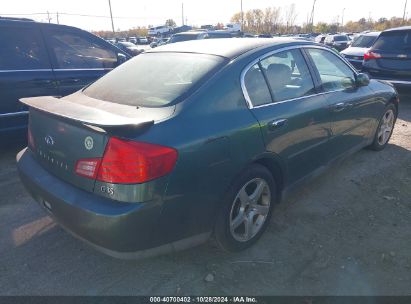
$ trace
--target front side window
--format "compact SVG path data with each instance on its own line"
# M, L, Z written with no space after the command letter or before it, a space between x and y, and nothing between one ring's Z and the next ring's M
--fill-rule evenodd
M337 56L329 51L320 49L308 49L308 53L309 53L319 73L324 91L326 92L345 89L352 88L355 86L355 74L349 67L346 63Z
M55 54L57 62L58 68L65 69L77 69L100 68L114 68L117 64L117 54L110 48L98 43L92 39L84 35L62 31L54 31L50 33L49 39L49 43Z
M277 53L261 61L261 65L265 74L273 95L274 100L275 102L298 98L311 95L315 92L314 84L307 65L299 49L292 50Z
M47 69L51 68L46 50L40 34L34 29L10 27L0 27L0 70L24 70Z
M258 64L256 64L250 68L245 75L244 80L244 84L246 88L248 94L253 106L258 106L270 103L272 102L271 96L266 82L263 74Z
M225 61L222 57L210 55L182 53L145 53L135 57L112 71L101 78L84 90L84 94L90 97L110 102L127 105L153 107L162 107L181 100L191 92L195 86L203 82L220 65Z

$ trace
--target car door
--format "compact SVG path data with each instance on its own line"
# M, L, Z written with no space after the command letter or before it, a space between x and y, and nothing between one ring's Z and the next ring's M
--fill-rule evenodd
M317 90L305 59L299 48L271 54L253 65L244 75L243 81L246 95L250 103L251 110L259 122L267 150L281 157L287 165L287 183L291 184L299 180L324 164L324 157L327 147L327 142L330 136L330 114L328 110L326 101L322 96L317 94Z
M102 40L90 34L83 31L71 28L43 25L42 30L46 37L48 46L51 53L54 73L59 85L60 95L64 96L72 93L95 81L118 65L118 57L119 49Z
M0 134L8 133L12 131L25 130L27 126L28 114L27 110L19 101L20 98L27 97L58 94L57 88L49 59L42 36L35 22L9 22L0 22L0 39L1 43L0 48Z
M305 50L311 59L316 69L318 78L320 79L323 95L327 102L332 119L331 129L332 131L332 136L328 158L332 159L347 151L363 144L369 137L370 131L374 122L373 118L377 101L373 98L373 93L368 86L358 86L356 83L356 72L338 56L332 51L320 48L306 48Z

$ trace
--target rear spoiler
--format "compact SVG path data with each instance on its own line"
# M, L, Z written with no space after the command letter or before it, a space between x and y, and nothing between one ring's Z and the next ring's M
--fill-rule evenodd
M106 132L114 135L118 133L124 135L125 130L133 132L149 127L154 124L154 120L148 119L144 119L144 113L138 113L139 109L137 107L120 105L114 103L104 102L93 100L97 102L79 102L66 99L62 100L58 98L50 96L39 97L23 98L19 100L31 109L33 109L63 118L63 119L77 122L89 127L98 127L95 130L101 129ZM139 115L132 116L134 113Z

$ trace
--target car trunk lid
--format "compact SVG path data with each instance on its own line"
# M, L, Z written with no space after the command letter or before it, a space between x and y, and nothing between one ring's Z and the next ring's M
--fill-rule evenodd
M102 158L108 141L111 136L134 138L149 128L156 121L165 119L173 114L173 107L152 109L112 103L94 99L81 94L77 93L61 99L50 97L24 98L20 101L29 107L29 126L30 134L35 144L31 148L38 162L48 171L61 179L85 190L92 192L95 184L95 179L81 176L74 171L78 160Z

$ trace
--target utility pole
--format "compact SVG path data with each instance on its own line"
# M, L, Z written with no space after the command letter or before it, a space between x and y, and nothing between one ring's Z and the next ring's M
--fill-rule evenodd
M112 28L113 33L115 33L114 23L112 14L111 1L112 0L108 0L109 5L110 13Z
M184 27L184 3L182 3L182 24Z
M405 22L406 15L407 3L408 0L405 1L403 16L403 22Z
M341 26L343 29L344 25L344 17L345 9L347 8L344 8L342 12L342 19Z
M314 0L313 3L311 14L311 18L310 22L311 26L311 30L313 30L314 26L314 19L315 5L317 0Z
M59 22L59 13L57 12L56 14L57 24L61 24Z
M49 23L51 23L51 19L52 19L50 16L49 11L47 11L47 14L48 18L47 16L48 22Z
M241 4L240 2L241 6L241 30L243 30L244 24L244 20L243 5L243 0L241 0Z

